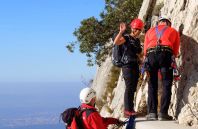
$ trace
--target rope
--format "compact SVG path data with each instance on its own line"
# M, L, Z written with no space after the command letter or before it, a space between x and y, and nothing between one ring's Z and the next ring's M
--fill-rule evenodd
M198 122L198 117L196 116L192 110L191 105L190 104L186 104L183 99L182 98L182 103L185 105L187 105L190 110L191 113L196 119Z

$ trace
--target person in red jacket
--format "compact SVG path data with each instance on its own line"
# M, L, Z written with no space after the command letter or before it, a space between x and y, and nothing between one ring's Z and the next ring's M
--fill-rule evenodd
M82 113L82 122L84 129L107 129L108 125L112 124L121 125L125 123L119 120L120 119L112 118L105 118L101 116L95 107L96 97L96 92L91 88L87 88L89 87L82 89L80 93L80 100L82 104L81 105L81 109L88 109Z
M172 119L172 117L168 115L168 110L171 98L171 90L173 79L173 69L171 66L173 58L177 57L179 52L180 39L179 34L174 28L171 28L171 20L165 16L163 16L159 18L157 26L152 28L148 30L145 36L144 48L145 62L146 70L149 76L148 91L148 115L146 116L147 120L168 120ZM157 114L157 108L158 102L157 98L158 92L158 72L159 70L162 76L162 82L163 88L161 100L161 105L159 114Z

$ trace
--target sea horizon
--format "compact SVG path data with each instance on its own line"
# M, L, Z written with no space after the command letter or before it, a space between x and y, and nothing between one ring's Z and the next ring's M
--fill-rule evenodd
M64 128L64 124L59 121L60 115L66 108L72 107L76 107L80 105L79 96L78 98L81 88L86 87L80 82L35 82L31 83L26 82L22 83L20 82L18 83L0 83L0 129L53 129L51 128L59 129Z

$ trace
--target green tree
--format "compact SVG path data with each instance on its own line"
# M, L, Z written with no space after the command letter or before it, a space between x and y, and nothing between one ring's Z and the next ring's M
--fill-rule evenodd
M118 31L120 22L130 23L132 19L136 18L138 14L143 0L105 0L105 9L100 14L101 19L99 21L97 18L93 17L88 18L81 21L81 26L75 30L73 34L76 36L78 41L70 43L66 46L69 51L73 52L74 46L78 44L81 53L85 53L88 58L87 61L89 66L96 64L100 65L102 61L104 61L111 49L112 45L108 45L109 42L111 37Z

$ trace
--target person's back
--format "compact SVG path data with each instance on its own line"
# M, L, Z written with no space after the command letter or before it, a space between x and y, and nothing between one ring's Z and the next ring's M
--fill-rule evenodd
M173 54L176 56L178 55L179 49L179 34L175 29L165 25L157 25L159 33L163 28L167 27L167 28L164 32L162 36L160 38L160 45L164 46L168 46L169 47L173 50ZM156 27L152 27L154 28L149 29L146 34L145 38L144 47L144 54L146 54L148 49L156 47L157 43L157 40Z
M171 96L171 91L173 79L173 75L172 60L178 55L179 51L179 47L180 41L179 34L175 29L171 28L171 20L167 17L163 16L165 17L160 17L158 21L158 25L148 30L145 36L144 48L145 62L145 68L147 72L149 77L148 88L148 101L147 105L148 109L148 114L146 117L147 120L170 120L173 118L172 117L168 115L168 109L170 104ZM157 97L158 89L158 72L160 72L162 77L162 84L163 88L162 93L159 114L157 109L158 101L158 95Z

